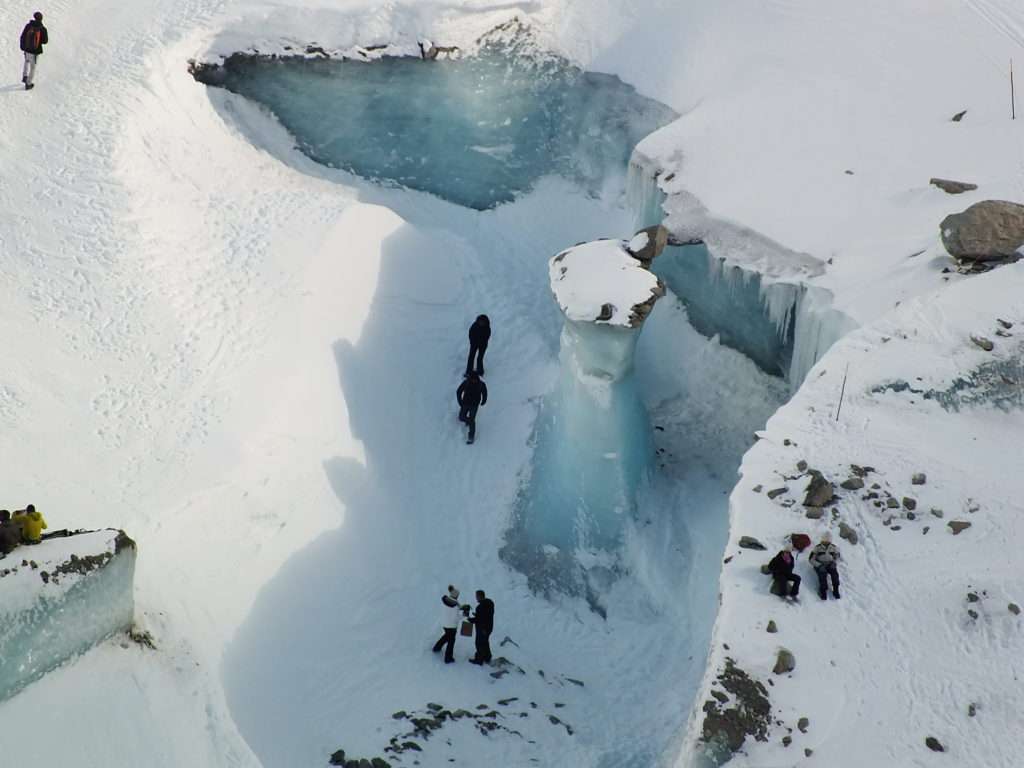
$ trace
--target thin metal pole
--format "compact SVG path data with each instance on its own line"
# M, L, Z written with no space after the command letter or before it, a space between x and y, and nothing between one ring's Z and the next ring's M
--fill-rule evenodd
M835 419L838 423L843 401L849 368L849 363L848 363L845 370L842 385L840 398Z
M1011 57L1010 62L1010 74L1011 96L1011 119L1015 120L1015 97L1014 86L1013 65L1013 61Z

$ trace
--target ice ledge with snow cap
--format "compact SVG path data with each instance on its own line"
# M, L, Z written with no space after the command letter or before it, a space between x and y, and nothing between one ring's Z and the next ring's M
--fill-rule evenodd
M601 240L583 243L563 251L551 259L549 266L551 288L562 311L569 320L632 328L638 328L650 313L657 299L665 294L664 284L650 270L650 264L667 243L667 232L663 227L654 226L640 231L630 240Z
M117 632L131 628L134 612L133 584L136 544L123 531L108 529L51 538L32 546L21 546L0 560L0 701L5 700L68 660L84 652Z

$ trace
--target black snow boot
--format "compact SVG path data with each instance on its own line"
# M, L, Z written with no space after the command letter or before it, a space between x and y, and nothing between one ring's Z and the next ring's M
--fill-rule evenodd
M827 592L826 588L822 587L819 591L819 597L823 600L827 600Z
M834 598L836 599L840 599L840 593L838 589L839 588L834 588L832 592Z
M25 86L25 90L27 91L32 89L35 87L34 84L26 83Z

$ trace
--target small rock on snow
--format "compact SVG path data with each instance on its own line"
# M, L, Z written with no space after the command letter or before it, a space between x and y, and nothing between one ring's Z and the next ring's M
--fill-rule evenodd
M1008 604L1008 608L1009 612L1015 615L1020 615L1021 611L1020 606L1012 602Z
M775 621L770 619L765 630L769 633L777 633L778 629ZM1011 607L1011 612L1013 608ZM1013 605L1011 602L1012 607Z
M915 473L912 477L912 485L924 485L926 482L926 475L923 473Z
M801 717L798 721L797 726L801 733L806 733L809 726L809 719L806 717Z
M976 335L971 335L971 341L976 345L985 351L991 351L995 348L993 342L984 337Z
M840 531L840 537L850 542L851 544L856 545L859 539L856 531L845 523L841 521L839 525Z
M947 524L952 531L954 535L958 535L972 525L970 522L964 521L951 520Z
M930 736L925 739L925 743L927 747L933 751L940 752L944 752L945 750L944 746L933 736Z
M748 536L741 536L741 537L738 543L739 547L748 549L761 550L766 550L767 548L756 538Z
M769 499L774 499L783 494L788 492L788 487L781 487L768 491L766 495L767 495Z
M852 477L854 478L849 478L841 483L839 486L847 490L858 490L864 488L865 483L862 478Z
M783 648L778 651L777 659L773 669L774 674L781 675L795 670L795 656L788 650Z
M902 502L904 508L908 510L912 510L916 509L916 500L910 497L903 497Z

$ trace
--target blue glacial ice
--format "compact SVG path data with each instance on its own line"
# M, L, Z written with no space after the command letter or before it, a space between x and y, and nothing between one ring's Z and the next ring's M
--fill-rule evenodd
M86 651L111 635L131 627L134 613L133 584L136 546L123 532L108 530L50 539L35 546L18 548L0 561L0 701L5 700L66 661Z
M618 178L620 190L630 155L638 141L676 116L669 108L640 94L616 77L581 70L558 56L522 56L514 45L497 41L483 45L477 54L456 60L426 61L413 57L390 57L372 62L234 55L217 68L198 71L197 78L242 95L267 108L295 138L300 151L319 163L351 172L365 178L428 192L462 206L483 210L511 201L546 175L557 174L580 184L590 192L601 193L611 178Z
M698 332L709 337L717 336L723 344L743 353L767 373L785 378L795 391L810 370L837 340L856 327L856 321L832 307L831 292L811 285L796 275L788 279L768 279L754 269L727 264L725 258L712 252L704 242L671 245L656 261L653 270L686 305L689 321ZM637 226L644 227L665 222L667 197L659 186L656 173L635 156L629 163L628 196Z

